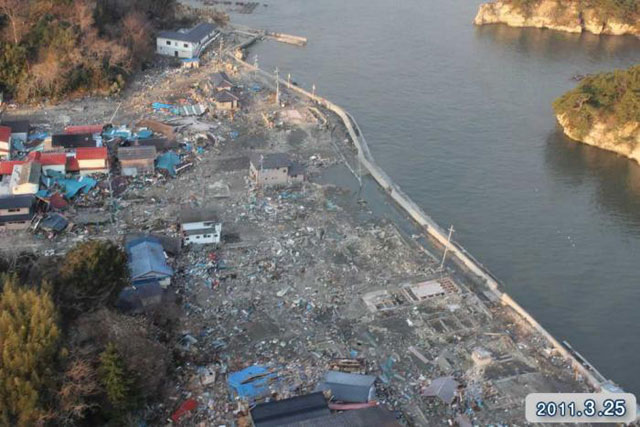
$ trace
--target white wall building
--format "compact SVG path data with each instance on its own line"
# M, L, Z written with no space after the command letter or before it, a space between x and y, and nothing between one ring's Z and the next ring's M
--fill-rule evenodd
M195 209L185 208L180 212L180 227L185 245L192 244L219 244L221 237L221 223L213 210L208 208Z
M193 58L198 57L204 48L216 37L217 33L216 26L210 23L203 23L187 31L163 31L158 34L157 39L157 53L162 55L171 56L178 58Z

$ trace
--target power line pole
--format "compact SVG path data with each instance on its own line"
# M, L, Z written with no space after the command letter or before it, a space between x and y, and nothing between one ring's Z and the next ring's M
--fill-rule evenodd
M451 243L451 240L452 234L455 230L452 224L449 229L448 239L447 244L444 251L441 263L439 268L442 272L444 265L446 256L448 252L449 247Z
M276 86L276 95L275 102L276 100L276 105L280 106L279 99L280 95L279 90L279 70L277 66L275 70Z
M287 78L287 86L289 90L291 87L291 75L292 74L288 73Z
M312 95L314 99L315 97L315 95L316 87L314 83L312 86Z

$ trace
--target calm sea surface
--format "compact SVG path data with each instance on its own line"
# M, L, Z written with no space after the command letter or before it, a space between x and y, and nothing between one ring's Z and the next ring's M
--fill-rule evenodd
M564 138L557 128L550 104L554 98L576 85L571 76L640 64L640 40L633 38L567 34L545 30L509 28L505 26L475 27L472 23L479 0L326 0L320 1L270 0L267 7L260 6L252 15L232 15L233 22L309 37L308 47L298 48L267 41L251 49L250 62L257 53L260 67L272 71L277 65L284 76L288 73L304 88L316 84L317 92L349 110L358 121L379 164L420 205L443 226L455 225L455 238L505 283L506 290L559 339L566 339L608 377L640 395L640 166L626 159Z

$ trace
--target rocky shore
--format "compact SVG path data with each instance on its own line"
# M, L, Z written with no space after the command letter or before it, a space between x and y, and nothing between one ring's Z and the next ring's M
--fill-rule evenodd
M556 117L564 132L569 138L603 149L625 156L640 163L640 122L629 122L621 126L603 121L595 121L586 133L580 131L572 123L566 114L559 114Z
M528 8L522 8L510 1L497 0L481 5L474 20L475 25L495 24L500 23L515 27L526 27L545 28L574 33L589 32L595 34L620 35L631 35L640 36L640 25L636 22L629 23L613 18L609 18L601 11L588 7L581 6L579 2L563 2L556 0L541 0Z

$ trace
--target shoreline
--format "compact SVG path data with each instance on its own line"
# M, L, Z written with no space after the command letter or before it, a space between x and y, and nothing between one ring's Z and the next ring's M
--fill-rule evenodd
M605 377L582 356L574 350L570 351L554 337L530 314L508 294L500 290L502 285L495 276L460 245L453 241L449 241L446 231L429 216L402 191L375 161L370 151L365 138L355 119L348 112L329 100L309 92L297 86L292 86L288 89L323 106L339 116L345 126L357 152L357 159L365 168L382 190L393 200L395 204L423 229L429 237L433 238L440 244L464 266L481 279L500 304L510 308L530 326L537 332L541 334L554 349L559 352L575 371L580 373L586 380L588 384L598 392L611 392L612 386L617 387L613 382ZM237 63L250 70L258 73L275 83L275 77L227 52L227 56ZM281 85L287 85L285 80L279 79ZM577 358L583 359L582 364Z

